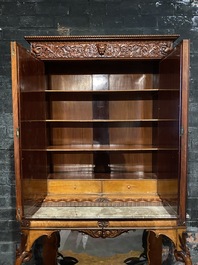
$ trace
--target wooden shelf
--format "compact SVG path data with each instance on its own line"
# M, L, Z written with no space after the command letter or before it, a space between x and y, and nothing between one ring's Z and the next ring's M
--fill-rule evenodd
M144 151L142 152L151 151L174 151L179 149L175 147L159 147L147 145L92 145L86 144L88 145L77 145L49 146L45 148L30 148L32 149L26 148L22 149L23 151L27 151L31 152L38 151L57 152L88 152L103 151L107 152L118 151L129 152Z
M51 123L83 123L125 123L142 122L156 122L160 120L156 119L125 119L127 120L121 119L123 120L119 119L118 120L114 119L99 119L83 120L53 120L47 119L46 122ZM173 119L163 119L160 121L173 121Z
M110 94L114 93L118 94L127 93L148 92L156 92L160 90L158 89L127 89L107 90L81 90L75 89L77 90L45 90L46 93L66 93L89 94L89 93L92 94Z
M31 93L37 93L56 94L60 94L58 93L67 94L105 94L109 94L116 93L120 94L125 93L136 93L141 92L139 93L154 92L179 92L179 89L174 89L170 88L164 89L154 89L150 88L146 89L127 89L101 90L81 90L77 88L75 89L77 90L67 90L69 89L61 90L49 90L37 90L25 91L21 91L22 94Z
M97 151L149 151L168 150L178 150L175 148L170 148L166 147L162 148L152 146L138 145L70 145L66 146L50 146L46 148L46 151L56 152L59 151L79 151L83 152L92 151L90 152Z
M144 89L123 89L105 90L77 90L79 89L73 90L45 90L46 93L78 93L76 94L83 93L95 93L93 94L98 93L100 94L105 93L103 94L110 93L129 93L138 92L142 93L147 92L158 92L160 91L167 92L171 91L169 92L175 91L179 92L179 90L177 89L168 89L170 88L164 89L158 89L146 88Z
M49 123L128 123L145 122L172 122L177 120L175 119L133 119L127 120L129 119L123 120L125 119L120 120L106 119L101 119L83 120L51 120L49 119L45 121Z
M81 120L75 119L77 120L72 119L72 120L53 119L35 120L23 120L20 122L25 123L34 123L38 122L55 123L134 123L139 122L143 123L156 122L171 122L178 121L175 119L158 119L152 118L154 119L125 119L93 119L85 120L79 119Z
M105 173L101 173L87 172L84 170L77 172L76 170L76 173L74 168L73 171L69 172L61 173L52 173L48 175L48 179L72 179L70 180L79 179L79 180L86 179L130 179L157 179L157 177L155 173L149 172L124 172L116 173L118 172Z

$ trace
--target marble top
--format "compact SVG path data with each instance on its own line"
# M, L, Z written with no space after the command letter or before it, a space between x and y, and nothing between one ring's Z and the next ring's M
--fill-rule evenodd
M167 206L152 206L118 207L80 207L76 206L72 207L42 207L32 208L27 207L25 210L25 216L32 219L65 219L72 220L85 219L89 220L100 219L155 219L163 218L168 219L172 219L176 218L176 211L173 207Z

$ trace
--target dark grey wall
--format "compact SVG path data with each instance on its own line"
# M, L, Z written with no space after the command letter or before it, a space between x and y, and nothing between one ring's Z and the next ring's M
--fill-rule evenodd
M194 262L198 260L198 248L196 244L198 241L198 127L198 1L194 0L155 0L70 0L22 0L15 1L9 0L1 0L0 3L0 265L9 265L13 264L15 252L15 246L19 239L19 232L18 225L15 220L15 190L13 156L12 105L11 90L10 59L10 41L14 40L18 41L27 46L23 39L23 35L60 35L127 34L180 34L182 38L191 38L191 64L189 118L189 166L188 170L189 174L188 189L188 215L189 245L191 250Z

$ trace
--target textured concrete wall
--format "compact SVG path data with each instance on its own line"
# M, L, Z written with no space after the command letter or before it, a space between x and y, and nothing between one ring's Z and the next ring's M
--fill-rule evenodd
M10 65L10 48L9 44L11 40L16 40L27 46L23 39L23 35L61 35L110 34L172 34L176 33L180 34L182 38L191 38L191 64L189 118L189 166L188 171L189 175L188 188L188 203L187 207L189 216L188 222L189 238L189 243L194 263L198 262L198 161L198 1L194 0L155 0L70 0L56 0L52 1L46 0L22 0L24 1L1 0L0 3L0 265L9 265L13 264L16 243L19 241L19 230L18 225L15 220L15 188L13 158L12 115Z

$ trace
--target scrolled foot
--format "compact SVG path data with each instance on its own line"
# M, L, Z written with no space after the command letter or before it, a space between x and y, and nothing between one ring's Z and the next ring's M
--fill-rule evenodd
M24 262L27 262L31 260L32 256L32 252L30 250L29 252L25 251L21 253L18 249L16 255L16 260L15 265L20 265Z
M184 262L185 264L186 265L192 265L191 256L190 258L190 253L186 253L185 251L179 251L175 250L174 254L177 261Z
M180 246L181 250L175 250L174 253L175 257L177 261L184 262L185 264L186 265L192 265L192 262L189 249L188 248L186 245L186 234L184 233L183 232L182 237L180 236L179 238L181 246L180 244Z

